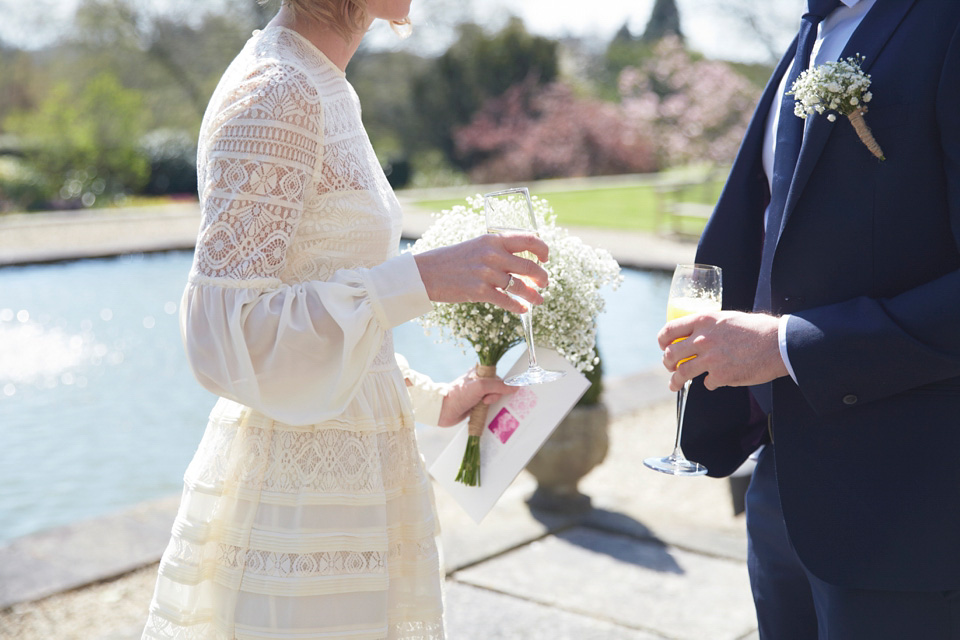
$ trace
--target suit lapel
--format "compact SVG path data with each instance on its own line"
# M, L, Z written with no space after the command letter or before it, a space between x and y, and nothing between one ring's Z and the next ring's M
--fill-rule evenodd
M877 0L855 31L841 53L841 60L859 54L865 57L862 69L867 72L916 0ZM831 132L836 124L828 121L825 115L813 115L807 124L795 173L786 202L781 225L781 234L825 146Z

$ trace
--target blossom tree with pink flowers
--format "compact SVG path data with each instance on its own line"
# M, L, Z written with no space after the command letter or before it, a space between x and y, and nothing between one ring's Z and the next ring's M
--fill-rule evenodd
M722 165L732 162L746 129L753 106L761 90L726 62L699 58L686 50L678 37L666 37L654 47L654 54L638 66L624 68L619 75L619 88L623 113L627 121L647 123L657 146L658 159L663 167L704 162Z

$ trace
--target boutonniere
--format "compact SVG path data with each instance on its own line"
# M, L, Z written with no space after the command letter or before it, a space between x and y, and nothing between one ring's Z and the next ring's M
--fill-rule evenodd
M797 117L804 118L815 113L822 114L828 111L827 119L832 122L836 121L837 114L847 116L862 142L873 155L881 161L885 160L885 156L866 123L864 117L868 110L866 104L872 100L872 94L869 90L871 79L870 75L863 72L861 66L864 57L859 55L834 62L828 62L811 69L804 70L794 82L787 94L794 95L796 101L794 112Z

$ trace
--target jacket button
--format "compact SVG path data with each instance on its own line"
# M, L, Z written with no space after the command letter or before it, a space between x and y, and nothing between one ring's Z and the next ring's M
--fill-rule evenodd
M853 394L849 394L844 396L842 400L844 404L849 405L855 405L858 401L858 397Z

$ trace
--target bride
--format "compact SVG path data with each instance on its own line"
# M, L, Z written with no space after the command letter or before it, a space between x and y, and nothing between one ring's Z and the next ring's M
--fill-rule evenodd
M398 254L401 212L362 127L358 100L343 71L375 18L405 24L411 0L287 0L265 30L255 33L225 73L211 100L200 131L198 166L202 218L195 257L183 298L181 325L190 365L203 386L220 396L185 478L182 502L164 556L143 637L147 639L384 638L443 638L438 530L432 490L414 439L413 409L422 423L457 424L477 401L491 402L511 390L500 382L467 374L450 385L437 385L408 368L393 352L391 328L428 311L432 302L488 301L516 313L523 306L504 293L505 288L536 305L543 298L511 273L529 276L542 287L547 275L538 265L513 254L529 250L545 261L547 247L532 235L488 236L418 255Z

